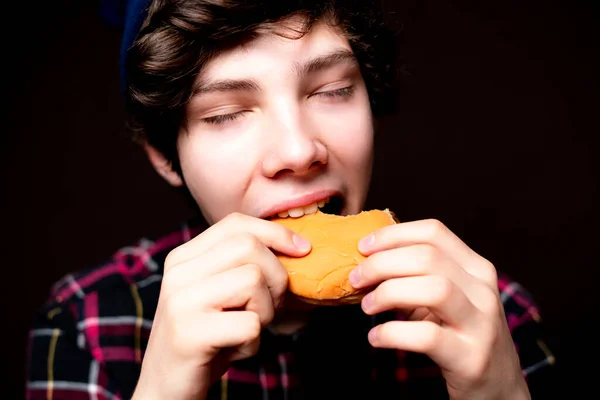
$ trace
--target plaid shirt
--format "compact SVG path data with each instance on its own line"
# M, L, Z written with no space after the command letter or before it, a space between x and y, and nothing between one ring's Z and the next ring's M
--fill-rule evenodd
M155 241L143 239L134 246L121 249L105 264L67 275L53 286L50 298L36 316L29 336L27 399L126 399L131 397L139 376L141 363L147 344L158 300L164 260L171 250L201 232L201 228L191 228L186 224L178 231ZM209 399L290 399L406 398L439 399L448 398L445 383L437 366L426 356L414 353L371 348L366 341L367 331L375 324L396 316L388 313L372 318L363 314L357 305L319 309L304 330L292 336L278 336L266 329L262 333L260 350L256 356L233 363L225 375L209 391ZM539 314L529 295L520 285L501 276L499 287L509 326L519 353L523 373L533 394L537 385L545 385L554 360L541 338Z

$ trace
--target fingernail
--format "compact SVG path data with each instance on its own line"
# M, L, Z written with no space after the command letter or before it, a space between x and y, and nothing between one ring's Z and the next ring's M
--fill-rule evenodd
M374 242L374 238L375 239L373 234L371 234L360 240L358 247L359 245L359 250L363 251L368 249Z
M350 272L349 277L349 282L354 286L355 286L360 282L361 274L361 267L359 266L357 266Z
M370 343L375 343L377 338L377 333L378 327L375 327L371 329L368 334L368 339Z
M309 241L303 237L297 234L294 234L293 239L294 244L300 249L303 250L309 249L311 245Z

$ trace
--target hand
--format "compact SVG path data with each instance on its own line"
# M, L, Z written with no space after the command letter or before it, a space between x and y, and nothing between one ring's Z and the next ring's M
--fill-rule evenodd
M439 365L446 382L451 399L514 399L529 398L527 386L521 372L518 356L510 334L499 294L496 270L492 264L473 251L440 222L430 220L396 224L386 227L363 239L358 248L368 258L351 273L350 281L357 289L378 285L362 301L362 309L370 316L390 309L406 313L407 321L391 321L373 328L368 335L372 346L424 353Z
M282 301L287 287L288 274L270 249L292 256L302 256L310 251L310 244L285 227L275 223L239 214L232 214L211 227L197 237L173 250L166 258L162 285L155 317L134 398L200 399L205 397L210 385L220 378L232 361L253 356L258 349L261 329L270 323L276 309Z

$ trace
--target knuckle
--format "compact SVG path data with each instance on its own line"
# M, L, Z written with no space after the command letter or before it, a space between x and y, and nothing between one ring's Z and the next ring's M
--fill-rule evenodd
M239 358L248 358L253 356L258 353L259 347L259 341L257 340L248 340L250 341L246 341L243 345L239 347L238 352L239 350Z
M268 286L269 290L271 291L274 307L278 308L282 307L285 300L285 294L288 287L288 282L287 271L284 276L280 279L276 280L271 279ZM267 286L267 282L265 282L265 286Z
M418 247L418 259L421 266L423 268L428 272L431 272L439 259L440 255L438 249L433 246L427 245L423 245Z
M262 328L261 319L258 314L253 312L249 312L247 320L243 328L245 332L248 341L253 340L259 337Z
M244 269L245 276L244 277L246 283L252 288L257 288L263 285L265 282L264 276L261 269L258 265L254 264L248 264Z
M478 307L485 315L492 316L494 319L500 312L500 300L498 295L488 288L486 286L482 291L479 297Z
M259 239L255 236L249 233L243 233L238 235L236 239L236 247L241 253L246 254L251 254L259 251L262 246L262 244Z
M442 332L441 327L434 323L429 321L424 321L423 329L421 334L422 346L422 352L429 352L439 347L442 340Z
M493 263L487 260L483 260L481 268L483 276L483 278L486 282L487 283L495 287L497 286L498 278L498 274L497 270L493 264Z
M259 310L256 310L259 320L259 325L262 327L267 326L273 320L275 313L273 307L265 307Z
M224 219L227 224L231 224L234 225L238 224L242 222L245 216L245 215L239 212L233 212L229 214L224 218Z
M453 296L455 288L453 283L449 279L445 277L436 275L432 275L430 279L431 279L431 284L434 301L438 304L445 302Z
M426 231L425 235L431 242L438 238L444 235L448 229L442 222L436 219L429 219L425 221L426 227Z
M176 249L171 250L167 255L164 262L164 268L165 272L166 272L176 265L182 257L181 254L181 250L178 248L174 248Z

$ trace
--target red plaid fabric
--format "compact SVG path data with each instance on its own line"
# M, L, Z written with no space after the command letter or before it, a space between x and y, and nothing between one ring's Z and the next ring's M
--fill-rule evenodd
M146 348L159 295L164 260L170 251L201 232L201 228L184 224L178 231L157 240L142 239L136 245L119 250L107 263L67 275L53 286L49 300L36 315L29 338L26 399L126 399L131 397L139 376L141 362ZM373 325L398 316L387 313L374 318L365 316L357 305L319 309L305 330L292 336L278 336L266 329L261 336L261 348L256 356L233 363L221 380L213 385L209 393L209 399L279 399L396 398L448 399L444 382L436 365L425 356L419 354L371 348L366 341L366 334ZM520 357L523 372L534 394L536 385L545 385L555 359L542 340L539 313L530 296L519 284L501 276L499 287L508 322Z

